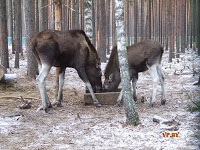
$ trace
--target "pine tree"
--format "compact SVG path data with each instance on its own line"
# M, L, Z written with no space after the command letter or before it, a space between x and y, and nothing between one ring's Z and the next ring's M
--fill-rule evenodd
M38 71L37 64L36 60L31 50L30 41L31 43L31 38L34 36L35 32L35 1L31 0L26 0L24 1L25 11L25 15L26 31L26 41L27 57L27 73L28 77L33 78L35 78Z
M6 2L5 0L1 0L0 3L0 48L1 62L0 62L5 68L9 68L8 50L8 45L7 34L8 36L7 27L7 23L6 8Z

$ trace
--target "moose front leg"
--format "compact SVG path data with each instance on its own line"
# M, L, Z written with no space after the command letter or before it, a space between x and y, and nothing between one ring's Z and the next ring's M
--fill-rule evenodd
M79 75L79 76L83 81L88 89L92 97L94 103L97 107L101 107L102 106L97 99L95 95L91 85L86 74L85 69L86 68L80 67L82 68L78 68L77 71Z

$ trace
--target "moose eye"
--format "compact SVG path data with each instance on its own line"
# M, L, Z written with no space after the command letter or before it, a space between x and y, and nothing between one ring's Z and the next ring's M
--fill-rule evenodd
M113 80L113 74L109 75L108 83L111 83Z

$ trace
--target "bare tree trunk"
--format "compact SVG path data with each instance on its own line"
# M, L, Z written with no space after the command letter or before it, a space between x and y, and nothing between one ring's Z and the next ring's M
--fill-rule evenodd
M42 31L48 29L48 16L47 18L48 14L48 10L47 12L48 6L47 7L48 3L48 0L39 0L39 9L38 7L39 11L39 31Z
M127 45L130 45L130 14L129 16L130 12L130 1L124 1L125 9L125 13L126 11L125 16L125 21L124 19L125 23L126 32L127 40Z
M176 57L179 58L180 56L179 52L180 54L180 7L178 3L178 0L176 0L176 21L175 19L176 23Z
M55 0L48 0L48 7L49 5L48 10L48 28L51 29L55 29L55 7L53 1Z
M181 52L185 53L186 43L186 0L182 0L181 3Z
M73 13L72 17L73 15L72 19L73 17L73 29L80 29L79 18L79 1L77 0L73 0L73 8L74 6L73 10L74 9Z
M169 7L169 11L168 9L169 15L168 13L169 17L168 15L169 19L169 30L170 28L169 32L170 30L169 34L170 42L169 57L169 62L172 62L172 60L174 52L174 27L173 25L174 19L173 15L174 17L174 0L169 0L169 5L170 3Z
M115 0L116 5L115 6L116 13L115 14L116 19L117 37L118 55L119 56L120 70L122 82L123 92L123 97L124 107L126 114L126 123L130 125L137 125L140 123L138 114L136 108L135 104L131 90L130 80L129 75L128 64L126 46L125 25L124 24L124 5L123 0Z
M61 11L62 13L62 0L54 0L55 8L55 29L61 31L61 22L62 24L61 17L62 19L61 15L62 17Z
M38 32L39 32L39 13L38 6L39 8L38 0L35 0L35 31Z
M134 0L134 43L137 43L137 38L138 32L137 28L138 20L138 1L136 0Z
M81 16L81 24L80 22L81 26L81 30L82 29L86 28L84 26L84 14L83 16L85 7L84 6L85 0L81 0L81 5L80 3L81 7L81 10L80 11L82 15ZM93 4L94 2L95 1L97 0L93 0ZM93 33L95 33L94 31ZM93 27L93 29L94 29L94 28ZM95 37L96 37L96 36L95 35ZM94 44L94 43L93 42L93 44Z
M15 9L13 8L15 8L14 4L15 6L15 1L12 0L12 54L16 54L15 53L16 50L14 41L15 39L15 28L16 30L15 25L16 16L15 13Z
M145 26L146 30L146 37L147 39L151 39L151 0L147 0L147 9L146 22L146 28Z
M62 8L62 0L54 0L55 12L55 30L61 31L62 24L61 26L62 20L61 20L62 18L62 14L61 16ZM59 86L59 77L60 67L56 67L56 75L55 79L56 77L55 82L56 86L55 91L55 98L57 97ZM61 95L61 100L63 96L64 95Z
M140 24L141 30L141 40L145 39L144 38L145 31L144 28L144 23L145 23L144 19L145 21L144 16L144 0L141 0L141 20Z
M110 7L110 0L106 0L106 38L107 36L106 41L106 53L109 54L109 50L110 40L109 36L110 38L110 12L111 14Z
M102 1L103 0L99 1L100 3L100 9L99 16L100 14L99 19L99 32L98 30L99 37L98 52L98 53L100 57L102 62L106 62L106 40L105 36L106 32L106 26L105 28L106 22L106 15L105 10L106 12L105 7L105 2L104 0Z
M117 35L116 31L116 27L115 14L115 0L112 0L112 46L116 46L117 42L116 44L117 40L116 33Z
M200 57L200 19L198 19L197 26L197 42L198 54ZM200 7L199 9L200 2L198 0L196 1L197 5L196 4L197 8L197 18L199 18L200 16Z
M33 78L35 78L37 73L38 73L37 63L35 58L31 49L30 41L31 39L35 34L35 1L31 0L24 0L25 6L24 4L25 10L25 14L26 30L26 41L27 57L27 73L28 77Z
M0 3L0 51L1 59L0 63L6 68L9 68L9 64L8 51L8 41L7 36L8 38L7 26L7 22L6 7L6 2L5 0L1 0Z
M15 66L13 67L18 68L19 68L19 53L21 52L22 46L21 40L22 36L22 27L21 20L22 22L21 11L21 0L15 0L14 3L15 14L15 18L16 18L14 22L15 26L14 24L15 30L14 40L15 54Z
M8 43L12 45L13 35L13 13L12 4L12 0L8 0L7 3L8 7L7 12L8 19L7 17L8 21L8 35L10 38L10 43ZM14 53L12 50L11 48L12 53Z
M93 35L93 27L92 12L92 0L85 0L85 10L84 15L85 21L84 21L85 23L84 28L85 26L85 31L90 40L92 41Z

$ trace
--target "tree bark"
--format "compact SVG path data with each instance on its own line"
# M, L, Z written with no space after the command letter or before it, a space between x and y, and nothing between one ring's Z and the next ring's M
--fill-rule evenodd
M130 80L129 75L128 64L126 46L125 25L124 24L124 4L123 0L115 0L115 10L116 10L115 14L116 20L117 38L118 53L120 66L120 72L122 81L123 93L123 97L124 107L126 115L126 124L131 125L137 125L140 123L138 114L136 108L135 104L131 90Z
M112 3L112 46L116 46L117 42L116 44L117 40L116 33L117 35L116 31L116 27L115 14L115 1L113 0Z
M197 8L197 16L198 20L197 27L197 42L198 54L200 57L200 18L199 20L200 14L200 10L199 6L200 4L199 0L197 0L196 4L197 3L196 7L197 6L196 10Z
M144 27L144 21L145 23L144 19L145 21L144 16L144 0L141 0L141 20L140 24L141 30L141 40L145 39L144 38L144 34L145 32Z
M6 2L5 0L1 0L0 3L0 49L1 61L0 61L2 65L6 68L9 68L9 64L8 51L8 41L7 36L8 38L7 26L7 22L6 7Z
M38 7L39 13L39 31L42 31L48 29L48 16L47 18L48 14L48 10L47 12L48 5L47 7L48 3L48 0L39 0L39 9Z
M62 7L62 0L54 0L55 10L55 30L61 31L61 25L62 19L61 21L62 15L61 17ZM55 98L57 97L59 86L59 73L60 67L56 67L56 75L55 79L56 77L55 82L56 86L55 91ZM61 100L63 96L64 95L61 95Z
M14 39L15 55L15 66L13 67L18 68L19 68L19 53L21 52L22 46L21 40L22 36L22 27L21 20L22 22L21 18L22 20L21 13L21 0L15 0L14 3L15 13L15 17L13 18L15 18L14 22L15 26L14 24L15 29L13 30L15 30Z
M103 0L99 1L99 8L100 6L99 11L100 9L99 16L99 26L98 30L99 28L98 32L99 36L98 53L100 57L102 62L106 62L106 40L105 36L106 32L106 26L105 28L106 22L106 15L105 10L106 12L105 7L105 0L101 1Z
M26 0L24 1L25 5L24 4L25 8L25 15L26 31L26 41L27 57L27 73L28 77L33 78L35 78L37 73L38 73L38 69L36 60L31 49L30 41L31 39L35 34L35 7L34 9L35 5L35 1L31 0Z
M181 52L185 53L186 43L186 0L181 0Z
M85 0L85 10L84 15L85 21L84 21L85 23L84 28L85 26L85 31L90 40L93 41L92 39L94 38L93 35L93 29L92 14L92 0Z
M138 0L134 0L134 43L137 43L138 30L137 29L138 15Z
M61 31L61 22L62 24L61 17L62 19L61 15L62 17L61 11L62 13L62 0L54 0L55 8L55 29Z
M107 36L106 41L106 53L109 54L110 50L109 52L110 48L109 50L110 42L110 12L111 14L110 7L110 0L106 0L106 38Z

